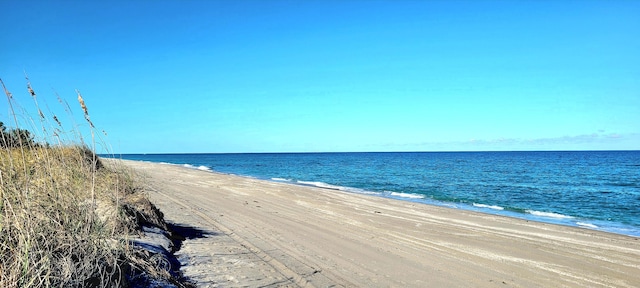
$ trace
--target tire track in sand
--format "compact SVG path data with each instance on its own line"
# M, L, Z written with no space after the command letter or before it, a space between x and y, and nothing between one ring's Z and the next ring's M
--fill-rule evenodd
M185 209L196 215L206 222L210 224L221 232L235 241L265 263L274 270L281 274L288 282L273 283L278 287L317 287L307 280L307 277L312 276L316 277L321 275L315 275L323 272L318 270L312 270L311 273L298 273L249 241L246 240L221 223L200 210L203 208L194 209L194 206L186 203L168 195L167 193L164 193L153 187L149 187L147 188L168 200L179 205ZM327 278L324 282L334 282ZM327 287L337 287L334 284ZM339 279L344 283L345 279ZM272 285L264 286L262 287L267 287ZM273 253L275 251L269 251Z

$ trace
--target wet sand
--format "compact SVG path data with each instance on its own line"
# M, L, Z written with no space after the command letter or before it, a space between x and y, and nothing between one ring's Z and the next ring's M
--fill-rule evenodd
M312 187L307 187L202 171L172 165L120 160L139 175L154 202L171 222L208 231L208 236L186 240L178 254L185 274L198 282L199 287L524 287L640 287L640 239L633 237L466 211Z

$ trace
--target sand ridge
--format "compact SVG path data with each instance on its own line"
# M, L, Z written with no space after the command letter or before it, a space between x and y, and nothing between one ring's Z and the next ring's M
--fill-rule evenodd
M325 189L273 182L196 170L173 165L120 160L144 178L151 198L168 220L212 232L208 237L185 241L177 256L183 264L183 272L204 287L523 287L640 287L640 242L637 238L578 228L560 226L498 216Z

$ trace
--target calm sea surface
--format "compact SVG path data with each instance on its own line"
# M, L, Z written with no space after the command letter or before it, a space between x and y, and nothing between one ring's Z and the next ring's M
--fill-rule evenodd
M118 158L175 164L195 169L206 170L252 177L260 179L341 190L352 193L361 193L416 202L503 215L531 220L574 226L635 236L640 236L640 151L596 151L590 152L453 152L379 153L288 153L266 154L134 154L114 155Z

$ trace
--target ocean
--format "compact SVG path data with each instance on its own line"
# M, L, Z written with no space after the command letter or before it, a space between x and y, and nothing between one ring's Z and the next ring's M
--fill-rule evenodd
M585 228L633 236L640 236L640 151L567 151L546 152L419 152L347 153L284 153L230 154L127 154L102 156L180 165L190 168L300 185L313 186L381 197L507 216L530 220Z

